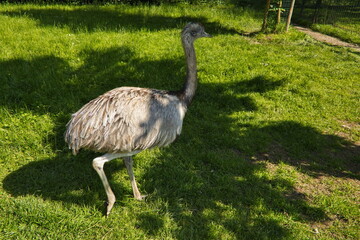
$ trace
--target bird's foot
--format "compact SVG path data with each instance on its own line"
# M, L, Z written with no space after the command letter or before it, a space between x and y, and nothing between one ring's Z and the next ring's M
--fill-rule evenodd
M115 203L116 202L105 202L104 205L105 206L104 210L105 210L104 214L107 218L108 217Z
M134 195L134 197L135 199L140 201L144 200L147 196L148 195L144 195L138 194L140 195Z

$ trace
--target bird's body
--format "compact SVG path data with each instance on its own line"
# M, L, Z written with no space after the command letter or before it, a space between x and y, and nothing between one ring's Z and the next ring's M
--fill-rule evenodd
M106 153L105 155L98 157L93 160L93 166L99 175L103 184L108 198L107 215L109 214L115 202L115 196L110 187L103 169L104 164L113 159L123 157L129 175L135 198L141 200L143 197L138 190L132 168L132 156L146 149L166 146L173 142L181 132L183 121L186 111L194 96L197 85L197 76L195 51L193 43L197 38L204 37L210 37L201 25L194 23L189 23L185 27L181 35L182 43L184 48L187 65L187 76L183 89L175 92L145 88L129 87L122 87L111 90L85 104L80 110L73 114L67 125L67 129L65 135L65 140L75 155L82 148L89 149L98 152Z
M173 142L181 132L183 120L186 111L186 107L175 94L164 91L153 89L129 87L120 87L107 92L86 104L77 112L73 114L71 122L69 122L65 138L74 154L78 152L80 148L84 148L99 152L110 153L123 153L153 148L166 146Z

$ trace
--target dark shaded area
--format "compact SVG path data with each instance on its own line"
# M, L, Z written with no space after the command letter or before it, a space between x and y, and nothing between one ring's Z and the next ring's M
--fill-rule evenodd
M49 0L12 0L11 3L23 3L52 4L69 4L76 5L91 4L95 5L114 4L119 4L117 3L125 4L123 3L136 5L139 4L149 4L153 5L168 4L184 3L193 4L220 4L210 0ZM244 0L224 0L225 4L230 3L240 6L253 7L259 7L263 5L262 1ZM7 0L1 0L0 2L10 2Z
M336 24L337 22L344 23L358 22L360 17L360 1L342 0L335 1L325 0L302 0L296 2L296 6L294 12L295 21L304 25L309 25L317 23L322 24Z
M315 177L326 175L339 177L359 179L360 161L360 147L346 141L339 137L322 134L313 128L304 126L293 121L269 122L266 127L259 127L251 125L237 126L245 130L238 132L231 119L225 118L222 110L218 109L209 113L214 121L214 125L201 125L201 117L199 112L188 114L188 123L182 136L173 148L163 149L161 158L157 164L151 166L143 178L146 179L144 187L153 199L165 199L178 222L183 223L182 228L178 235L178 239L184 239L193 233L194 221L200 229L207 229L197 238L206 239L214 238L209 227L213 221L219 223L240 239L281 239L289 237L289 232L276 221L263 218L256 208L263 205L266 210L265 215L270 211L276 215L289 215L300 221L313 222L326 222L329 218L322 209L309 205L303 193L297 191L291 181L281 178L269 179L256 173L263 171L266 167L264 161L275 163L283 162L292 165L302 172ZM192 128L203 128L201 136L191 136ZM195 109L203 109L207 103L198 99L194 104L203 106ZM228 216L229 207L236 210L223 222L224 216ZM211 139L218 144L210 145L206 139ZM200 149L201 153L199 158L199 153L187 149ZM221 139L213 140L216 135ZM219 101L224 100L220 94Z
M323 175L360 179L360 146L352 143L338 136L323 134L311 127L302 125L296 122L285 122L273 123L268 126L259 129L255 128L250 128L246 136L251 136L260 130L269 141L264 152L257 153L256 157L260 160L268 160L277 163L281 161L297 167L301 171L312 176L317 177Z
M125 4L123 3L136 5L141 4L150 4L154 5L167 4L186 3L191 4L196 4L200 3L202 4L206 3L213 4L213 0L12 0L11 3L28 3L47 4L51 3L52 4L69 4L76 5L91 4L95 5L116 4ZM240 4L248 4L250 0L239 0ZM9 2L9 0L1 0L0 3L3 2Z
M276 189L278 187L286 188L288 194L295 192L291 183L282 179L272 180L258 176L254 173L264 168L264 164L252 164L240 158L234 161L224 156L223 163L209 154L200 159L190 153L186 155L175 152L166 152L162 163L152 167L144 177L146 179L154 179L154 176L160 176L152 182L147 181L144 187L149 192L157 191L151 198L160 198L165 199L178 222L182 223L182 227L176 238L183 239L194 234L194 223L200 229L205 229L195 238L204 239L213 239L210 228L211 222L216 222L234 234L236 238L253 239L281 239L289 237L289 232L276 221L263 218L262 214L266 215L270 212L277 214L287 214L295 218L310 221L320 221L327 218L326 214L319 208L309 206L303 197L291 199ZM164 172L179 164L185 165L177 169L177 173L170 176L164 176ZM262 205L267 209L263 213L254 209ZM170 162L164 158L170 159L178 158L183 159ZM196 175L187 169L197 169ZM229 208L235 209L229 218ZM186 175L186 178L177 177Z
M104 31L137 31L140 29L146 29L152 31L156 31L170 29L181 29L189 22L198 22L204 24L208 32L211 32L212 35L221 34L234 34L239 33L234 29L225 27L216 22L209 22L206 17L199 17L195 18L190 16L174 17L167 17L162 15L144 14L132 14L124 12L121 8L121 6L115 9L108 9L95 6L88 6L85 8L78 8L72 11L55 9L36 9L0 12L2 14L14 17L28 17L38 21L40 26L49 27L59 27L68 28L75 33L80 32L91 32L99 30Z
M77 69L72 69L63 59L53 56L45 56L34 59L30 61L18 59L2 62L0 62L0 80L1 84L0 91L0 104L14 109L24 107L40 113L50 112L56 114L56 113L74 111L86 102L112 88L119 86L119 84L140 83L130 78L122 79L120 75L131 76L133 72L128 68L115 67L119 61L125 61L129 62L133 54L129 48L119 48L117 49L110 49L105 52L83 52L86 56L86 63L81 67ZM103 62L109 63L107 65L101 64ZM110 74L109 69L114 69Z
M138 217L138 227L143 229L146 232L151 235L155 235L159 230L160 229L164 227L164 223L163 222L158 216L156 213L141 213Z

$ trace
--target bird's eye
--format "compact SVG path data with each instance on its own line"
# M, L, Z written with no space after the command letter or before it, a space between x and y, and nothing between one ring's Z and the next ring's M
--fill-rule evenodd
M191 31L191 35L194 36L196 36L197 32L196 34L196 31Z

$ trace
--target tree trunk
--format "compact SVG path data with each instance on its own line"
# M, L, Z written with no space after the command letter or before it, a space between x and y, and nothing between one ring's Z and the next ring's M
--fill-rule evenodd
M288 16L286 26L286 31L288 31L291 21L292 16L295 3L295 0L291 0L291 3Z
M262 31L265 31L267 27L267 22L270 6L270 4L271 0L266 0L265 12L264 17L262 28Z

